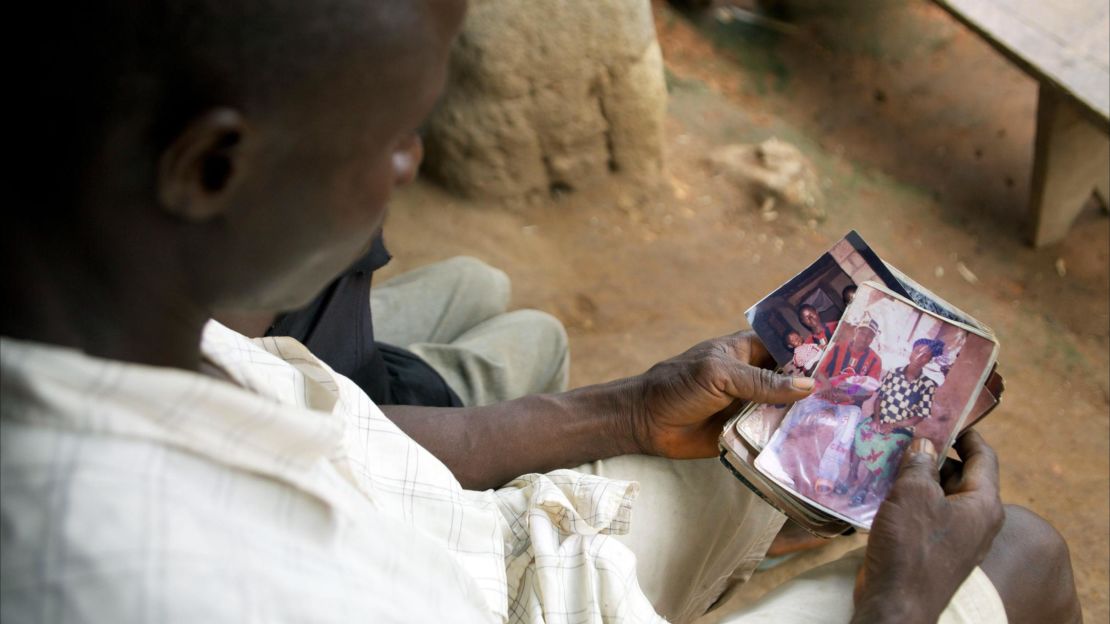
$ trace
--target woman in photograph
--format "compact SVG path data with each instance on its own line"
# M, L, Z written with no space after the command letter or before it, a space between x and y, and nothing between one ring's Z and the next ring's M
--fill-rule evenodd
M852 507L862 505L874 483L884 490L889 487L904 449L913 439L916 426L930 416L933 398L939 385L923 373L926 365L944 352L944 343L939 340L923 338L914 342L907 365L888 372L884 375L877 392L874 413L857 427L848 475L849 487L855 485L859 463L863 464L865 471L863 481L855 491L851 500Z

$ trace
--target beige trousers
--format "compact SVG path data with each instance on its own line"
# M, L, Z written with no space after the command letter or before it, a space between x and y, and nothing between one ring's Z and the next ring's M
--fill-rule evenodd
M405 273L372 288L370 298L376 340L406 348L416 354L440 374L466 406L486 405L530 394L560 392L566 389L569 365L567 336L561 323L551 315L535 310L507 311L510 294L510 281L505 273L471 257L456 257Z
M569 360L566 334L558 319L530 309L507 313L510 285L506 274L473 258L458 257L406 273L373 288L371 296L376 336L384 341L411 349L437 370L468 405L482 405L535 393L565 390ZM726 592L750 578L785 519L743 486L716 459L676 461L644 456L622 456L579 466L581 472L641 483L641 492L634 505L630 533L616 537L636 553L638 582L659 613L673 622L689 622L703 615ZM852 613L852 590L863 552L856 552L790 580L756 602L730 614L714 613L716 621L740 624L760 622L815 623L848 622ZM1001 600L985 575L978 568L960 589L941 621L946 624L1006 622Z

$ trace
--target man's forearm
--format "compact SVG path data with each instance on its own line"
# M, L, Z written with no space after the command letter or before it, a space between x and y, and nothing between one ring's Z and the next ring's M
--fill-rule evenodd
M639 451L629 418L632 401L639 391L634 378L584 388L556 395L537 395L484 407L464 408L432 408L412 406L382 406L383 411L402 430L447 465L465 488L474 489L497 487L522 474L576 466L586 462Z

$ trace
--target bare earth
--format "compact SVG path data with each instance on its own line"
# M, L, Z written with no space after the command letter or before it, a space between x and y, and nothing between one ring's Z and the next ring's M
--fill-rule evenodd
M508 206L460 200L423 181L397 195L385 233L394 258L383 277L458 253L476 256L507 271L514 282L513 306L543 309L563 319L571 338L573 387L635 373L703 339L745 327L743 310L796 272L850 229L857 229L885 259L994 328L1001 342L1000 368L1008 382L1003 406L979 427L999 452L1003 467L1003 498L1045 515L1070 542L1086 622L1107 622L1110 507L1110 222L1093 203L1062 244L1035 252L1021 242L1031 161L1037 85L933 6L915 3L887 9L868 1L852 14L817 12L799 17L799 35L778 35L705 16L693 21L656 2L656 21L668 69L667 171L655 189L621 183ZM795 144L812 159L824 181L829 217L819 224L785 212L768 222L749 198L709 172L702 159L713 146L759 141L774 136ZM863 542L857 535L756 576L732 601L750 600L783 578Z

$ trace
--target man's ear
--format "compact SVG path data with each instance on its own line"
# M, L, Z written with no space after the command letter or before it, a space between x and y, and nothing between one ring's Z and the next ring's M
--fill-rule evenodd
M242 153L240 147L247 133L246 121L238 111L228 108L217 108L208 111L192 120L161 154L158 167L157 196L162 209L173 216L192 222L203 222L220 215L227 209L227 197L232 187L242 176Z

